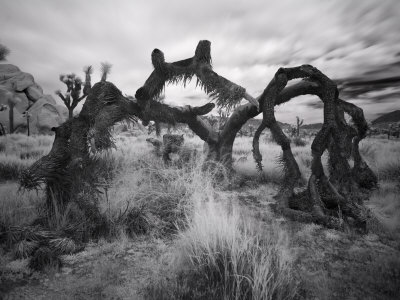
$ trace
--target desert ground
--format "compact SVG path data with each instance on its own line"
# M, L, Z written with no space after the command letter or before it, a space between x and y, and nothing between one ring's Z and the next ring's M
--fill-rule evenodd
M9 299L400 299L400 139L388 140L383 136L365 138L360 145L360 152L379 179L379 188L373 190L365 204L380 224L372 224L367 231L356 229L344 222L339 230L327 228L316 224L291 221L274 212L275 198L283 175L279 162L280 148L267 133L261 137L260 146L263 157L264 174L257 172L252 155L251 138L244 136L236 138L233 150L235 173L228 176L221 167L216 181L215 169L203 170L203 142L197 136L175 130L176 134L184 134L186 156L172 154L172 162L166 164L146 139L150 137L146 132L131 127L113 134L116 148L96 154L96 163L87 171L96 173L96 191L89 187L83 190L81 198L93 205L93 218L84 219L80 208L72 204L49 217L44 211L45 193L42 189L30 191L20 189L18 179L22 170L50 151L55 136L30 136L15 134L0 137L0 298ZM292 150L301 170L305 185L309 176L311 160L310 138L304 137L305 145L292 145ZM80 234L80 239L72 238L65 233L71 228ZM32 253L34 247L51 252L43 256ZM57 245L64 250L59 256L54 252ZM46 239L46 247L40 245Z

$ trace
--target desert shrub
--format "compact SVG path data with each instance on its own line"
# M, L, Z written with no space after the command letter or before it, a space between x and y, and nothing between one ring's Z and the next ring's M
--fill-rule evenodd
M399 191L398 187L392 182L382 182L380 185L380 189L373 192L369 200L369 205L373 210L378 219L383 223L386 227L394 232L400 232L400 203L398 195Z
M49 136L33 136L29 137L22 134L12 134L10 135L0 137L0 181L5 180L17 180L22 171L38 159L49 152L53 138Z
M100 202L101 212L109 218L111 224L131 235L144 234L149 234L158 236L175 232L178 224L183 227L186 211L190 205L190 199L196 195L204 197L213 190L212 186L213 174L202 171L202 159L196 160L190 160L182 167L178 164L165 165L160 158L156 157L150 153L151 145L147 145L144 139L135 138L137 145L136 151L132 152L128 141L120 141L123 143L114 154L117 158L124 153L124 162L117 175L112 182L108 194L108 200L103 196Z
M307 142L303 138L299 137L295 136L297 137L292 138L291 141L294 145L298 147L302 147L306 146Z
M144 205L140 206L136 206L129 210L124 221L124 223L126 227L126 232L127 232L129 236L133 236L138 235L145 234L149 232L152 226L151 221L151 219Z
M380 175L381 179L385 179L391 181L398 182L396 183L400 184L400 158L398 157L390 159L380 171Z
M61 238L56 238L49 241L49 248L55 253L57 253L61 255L68 254L72 254L77 252L80 248L80 246L73 240L69 238L65 237L59 237Z
M33 241L23 240L16 243L13 250L14 258L19 259L24 259L30 257L39 246L39 242L37 241Z
M213 202L209 202L196 208L185 230L179 231L177 243L173 249L174 255L171 263L172 275L166 280L161 279L152 283L147 290L147 298L152 299L292 299L295 295L296 287L292 273L292 259L288 249L288 241L284 236L284 232L277 227L261 228L251 223L250 219L241 214L234 208L227 208Z

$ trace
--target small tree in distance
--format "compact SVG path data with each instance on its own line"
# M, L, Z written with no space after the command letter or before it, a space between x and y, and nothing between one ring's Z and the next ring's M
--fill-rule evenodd
M296 117L296 135L299 136L300 134L300 127L303 125L304 119L299 120L301 119L297 116Z
M60 90L55 91L56 95L58 95L67 107L69 114L69 119L73 118L73 111L76 107L88 94L91 88L91 75L93 71L92 66L86 66L83 70L85 74L85 81L83 84L82 80L73 73L67 75L61 74L59 78L61 82L62 82L67 86L67 90L64 95ZM81 96L82 86L84 84L83 93Z
M103 82L107 80L107 76L111 71L112 64L111 64L107 62L102 62L101 64L101 68L102 76L101 81L103 81Z
M3 61L7 59L5 58L9 55L10 51L7 47L2 44L0 44L0 61Z

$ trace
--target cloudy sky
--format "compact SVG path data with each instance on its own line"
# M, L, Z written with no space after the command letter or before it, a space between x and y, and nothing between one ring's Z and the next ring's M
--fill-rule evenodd
M400 1L395 0L367 1L336 0L332 1L309 0L277 1L227 1L205 0L197 1L159 0L155 1L123 0L88 0L82 1L68 0L0 0L0 42L12 50L7 62L17 65L21 70L31 73L46 92L53 94L54 90L64 88L62 83L58 81L58 74L72 72L82 75L82 67L91 63L95 68L94 81L100 80L99 71L100 62L107 61L113 64L112 72L109 78L126 94L133 95L143 83L152 70L150 54L155 47L164 51L167 62L191 57L199 40L206 39L211 41L214 71L245 87L250 94L258 97L279 67L312 64L339 83L343 90L343 99L351 101L362 107L370 120L380 114L400 108ZM277 109L277 120L293 123L297 114L308 123L318 122L322 120L321 106L316 98L308 96L295 99ZM184 104L197 105L207 103L208 97L192 86L168 86L166 90L166 102L177 105Z

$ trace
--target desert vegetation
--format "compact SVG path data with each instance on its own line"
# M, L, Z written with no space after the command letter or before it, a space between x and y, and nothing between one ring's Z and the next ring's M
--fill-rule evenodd
M200 41L193 57L172 63L165 62L163 51L155 49L151 56L154 70L133 97L124 95L107 77L111 65L103 64L101 81L91 86L91 68L85 68L86 79L81 96L82 81L72 74L59 78L68 86L67 94L57 93L71 110L69 120L54 129L54 137L11 135L0 137L0 188L6 197L1 201L0 240L2 246L1 279L5 284L2 293L41 293L32 287L34 282L51 286L46 292L49 299L61 294L74 298L215 299L299 299L344 297L365 298L372 296L395 298L398 292L400 261L398 257L399 205L396 196L400 187L400 167L398 141L378 141L367 139L368 125L360 108L341 99L335 83L318 69L308 65L279 69L260 96L253 97L242 87L217 74L211 67L210 41ZM302 122L298 117L295 138L289 139L275 118L274 107L303 94L317 95L324 103L324 124L314 137L299 134ZM195 76L198 84L213 101L203 106L172 107L159 99L167 83L189 82ZM124 123L149 125L151 120L156 124L186 124L195 135L190 136L182 132L165 135L162 142L137 129L115 130ZM260 114L262 119L254 135L237 137L244 123ZM219 112L218 126L213 126L205 117L216 106ZM72 116L72 110L86 96L80 115ZM369 257L370 264L354 257ZM293 85L286 86L292 79L302 79ZM349 268L353 270L344 276L342 271ZM346 114L353 120L346 122ZM379 281L371 274L379 274ZM45 282L39 277L48 276Z
M147 135L139 132L132 136L122 132L115 136L116 148L102 154L94 166L97 174L105 174L99 192L84 195L97 204L89 207L98 217L86 218L79 232L82 237L72 236L62 241L61 233L71 226L76 226L87 208L74 204L50 217L45 210L46 194L40 191L22 192L14 180L2 181L1 188L2 199L1 208L3 257L1 279L11 287L23 285L13 291L24 291L25 280L49 285L52 289L46 291L50 297L62 293L68 298L118 297L123 299L135 295L149 299L219 299L223 297L230 299L262 299L323 297L346 291L337 287L337 266L329 265L325 272L313 274L311 261L326 265L332 245L342 251L351 245L357 253L374 254L370 264L358 266L351 258L340 260L344 268L358 268L360 273L351 273L348 281L361 285L357 278L361 276L370 283L368 293L377 293L382 287L388 297L396 295L396 279L378 264L390 264L393 271L399 266L397 252L391 249L396 243L400 226L398 219L400 208L397 200L399 163L397 142L393 141L368 139L361 144L360 151L379 178L380 189L373 192L366 204L392 234L391 240L372 233L360 233L347 225L338 231L316 225L278 220L273 210L274 196L282 179L282 170L279 162L280 148L276 143L262 143L264 174L262 179L252 158L251 137L236 138L233 150L235 176L217 181L213 180L215 173L204 173L202 163L205 158L202 152L202 141L197 137L185 137L185 146L199 150L201 159L187 162L183 167L178 164L179 156L172 156L172 163L164 164L162 158L152 153L153 146L146 142ZM67 241L74 240L76 254L57 254L54 262L43 260L39 273L29 268L32 257L29 253L35 245L26 229L38 223L36 233L46 237L53 253L62 245L66 251ZM24 135L9 135L5 137L21 144L36 141L30 148L31 153L42 151L41 156L50 150L52 137L28 137ZM293 146L293 152L306 183L312 158L307 146ZM28 155L16 156L15 163L21 171L32 163ZM307 251L323 251L326 257L303 257ZM378 281L367 276L378 271L383 277ZM130 261L132 248L142 261ZM148 279L143 283L137 283L137 275ZM381 146L387 155L380 157ZM381 254L383 244L388 248ZM322 161L327 165L327 156ZM369 243L367 248L361 243Z

